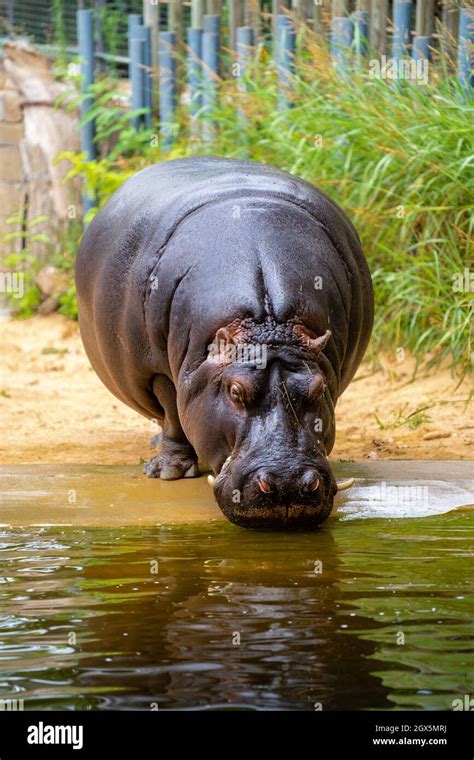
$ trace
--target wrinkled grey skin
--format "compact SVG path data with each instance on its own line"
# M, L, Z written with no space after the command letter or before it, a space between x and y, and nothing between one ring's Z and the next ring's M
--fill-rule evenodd
M219 505L230 520L242 526L278 528L311 527L322 522L331 511L336 486L327 459L335 438L334 408L338 398L353 377L367 347L373 320L373 294L369 271L354 227L336 204L310 184L278 170L255 163L218 158L188 158L150 166L127 180L105 205L87 229L78 253L76 273L81 333L88 356L101 379L116 396L143 415L163 421L162 450L145 466L146 475L166 479L198 476L197 459L209 465L217 476L213 489ZM246 346L258 355L241 353Z

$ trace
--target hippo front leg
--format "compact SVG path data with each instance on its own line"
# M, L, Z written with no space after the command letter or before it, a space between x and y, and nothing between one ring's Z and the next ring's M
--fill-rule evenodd
M197 477L199 473L196 454L192 446L187 439L180 424L176 405L176 392L173 384L166 376L160 375L155 377L153 384L153 391L165 413L164 419L160 453L148 460L144 466L144 473L150 478L159 478L165 480L173 480L181 478Z
M157 455L149 459L144 466L144 472L147 477L152 478L159 478L165 480L173 480L181 478L196 477L199 475L199 471L196 456L194 450L190 444L181 444L167 438L164 431L162 441L162 451Z

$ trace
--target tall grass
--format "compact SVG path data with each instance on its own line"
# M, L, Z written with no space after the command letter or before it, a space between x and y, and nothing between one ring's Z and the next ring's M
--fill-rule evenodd
M431 80L427 85L371 78L367 72L357 68L348 75L332 66L326 50L312 38L297 64L296 75L288 95L292 107L284 112L278 110L275 71L263 63L256 64L247 75L243 93L235 82L222 83L220 99L213 113L215 133L211 144L195 140L187 152L242 157L275 165L314 183L330 195L348 212L359 232L372 271L376 297L376 315L373 349L405 347L421 359L428 354L432 363L447 359L462 372L472 366L472 327L474 312L474 260L472 244L473 214L473 104L453 81L439 75L435 66L431 66ZM472 279L470 289L459 290L455 284L467 268Z
M446 73L444 63L430 65L429 84L371 78L366 68L356 64L348 75L332 66L326 46L310 34L303 39L291 88L287 93L292 107L283 111L278 105L278 90L275 67L263 48L246 72L244 83L226 79L219 84L219 95L211 117L214 126L212 142L189 136L185 109L179 114L181 136L171 154L163 155L143 143L139 157L135 151L127 161L122 154L116 168L118 182L124 169L182 155L209 154L251 159L277 166L314 183L337 201L345 209L358 229L372 272L376 297L376 318L372 351L406 348L422 360L428 357L433 364L446 359L461 373L472 367L472 332L474 285L460 289L455 284L466 269L474 280L474 257L472 252L473 204L473 102Z

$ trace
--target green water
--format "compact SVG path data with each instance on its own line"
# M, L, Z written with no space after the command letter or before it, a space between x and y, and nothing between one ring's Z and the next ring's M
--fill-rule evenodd
M222 521L203 521L192 524L138 527L2 527L0 535L0 698L24 699L25 709L164 709L223 705L273 709L369 709L452 709L452 700L474 692L473 563L473 511L460 509L443 515L411 519L330 520L320 531L306 534L274 534L245 531Z

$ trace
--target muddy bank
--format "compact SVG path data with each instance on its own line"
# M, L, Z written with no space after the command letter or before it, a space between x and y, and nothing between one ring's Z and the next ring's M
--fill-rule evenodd
M1 322L2 364L0 395L0 412L2 419L1 461L5 463L62 463L135 464L155 451L149 444L156 427L114 398L102 385L92 369L83 350L77 325L57 315L21 321ZM338 403L337 416L338 436L331 460L424 459L473 459L474 425L471 406L465 405L473 384L469 379L457 388L457 381L446 368L419 373L413 381L414 362L410 357L398 365L391 356L384 356L377 371L367 361L362 365L354 381Z

